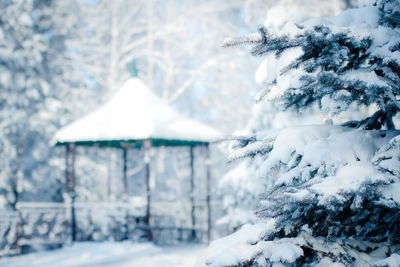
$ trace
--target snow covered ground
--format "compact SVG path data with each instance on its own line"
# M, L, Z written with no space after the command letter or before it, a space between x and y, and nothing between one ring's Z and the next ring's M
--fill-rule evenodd
M178 267L194 266L198 257L202 255L206 249L206 245L200 244L196 244L161 247L148 243L114 242L95 243L91 242L82 242L57 250L34 253L16 257L0 259L0 267L38 266L42 267L85 266L85 267L94 266L104 267L109 266L129 266L134 267L138 266L155 267L171 266Z

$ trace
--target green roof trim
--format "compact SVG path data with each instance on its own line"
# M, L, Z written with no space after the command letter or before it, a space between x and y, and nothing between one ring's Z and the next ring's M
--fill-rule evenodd
M205 141L185 140L167 139L153 138L148 139L138 139L132 140L134 139L124 140L107 140L85 141L58 142L57 141L56 146L62 146L67 145L71 143L75 144L77 146L100 147L111 147L120 148L124 147L135 148L141 148L146 140L151 140L152 147L156 147L167 146L171 147L188 146L200 146L209 144L211 142Z

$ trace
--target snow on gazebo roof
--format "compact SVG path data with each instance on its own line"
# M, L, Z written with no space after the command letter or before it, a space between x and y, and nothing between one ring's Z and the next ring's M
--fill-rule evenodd
M221 135L218 132L210 127L196 121L183 116L161 101L142 81L137 78L131 78L121 87L108 103L93 113L82 118L64 127L57 132L53 140L59 145L74 143L78 145L85 145L98 144L102 146L120 146L120 144L126 142L135 143L140 146L144 140L151 139L154 146L161 145L183 145L207 143L215 139Z

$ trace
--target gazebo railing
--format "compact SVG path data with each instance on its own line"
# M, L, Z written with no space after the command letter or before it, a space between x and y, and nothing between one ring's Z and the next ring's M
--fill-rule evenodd
M17 249L16 242L17 236L18 220L18 216L17 212L10 211L4 210L0 210L0 247L0 257L17 254Z
M157 244L174 244L193 241L200 242L207 242L207 220L206 216L207 210L205 203L196 204L195 208L196 224L192 228L191 215L191 203L187 201L177 202L153 201L152 206L152 215L149 226L145 221L145 210L146 206L143 201L138 203L120 202L74 202L76 221L76 241L116 241L129 240L136 241L143 240L147 230L151 230L153 241ZM60 247L71 242L71 226L70 207L68 203L48 203L22 202L17 205L17 211L8 211L0 212L0 257L25 253L33 251Z

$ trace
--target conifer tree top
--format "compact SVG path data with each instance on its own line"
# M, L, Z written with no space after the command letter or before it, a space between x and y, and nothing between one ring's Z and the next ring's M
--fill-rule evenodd
M350 121L344 124L351 127L361 127L365 129L394 129L393 117L400 111L400 11L398 0L380 0L371 5L349 10L331 19L311 19L299 25L287 25L282 36L272 36L263 25L258 28L259 33L240 38L226 39L223 46L233 46L243 44L253 44L251 54L258 56L274 53L276 57L289 57L290 63L281 67L280 71L273 80L267 82L264 89L257 95L257 100L261 100L266 97L277 100L286 108L293 108L297 110L307 109L317 104L324 113L335 115L348 109L351 103L367 106L373 106L377 109L374 114L359 121Z

